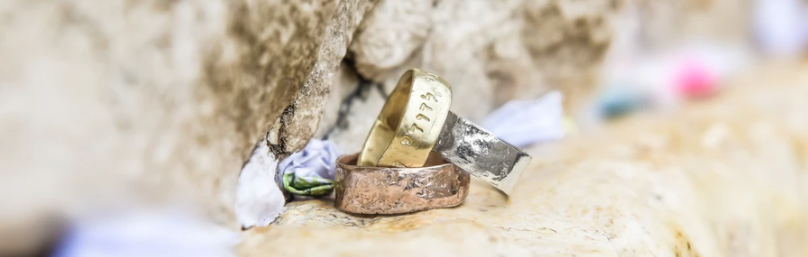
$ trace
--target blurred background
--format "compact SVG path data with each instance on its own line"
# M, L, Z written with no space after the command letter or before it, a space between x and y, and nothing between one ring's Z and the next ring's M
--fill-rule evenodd
M430 245L464 231L502 240L465 241L449 240L430 254L517 255L807 256L808 248L808 82L808 0L330 0L291 1L259 0L106 0L0 1L0 256L259 256L367 254L412 238L431 238ZM371 218L338 214L325 198L289 204L271 227L247 230L236 209L237 202L261 202L262 196L238 198L241 187L240 175L262 147L270 183L279 162L305 148L310 139L327 140L345 154L359 151L369 128L403 71L417 67L441 76L453 86L453 111L485 126L531 153L535 160L518 196L505 200L480 183L459 210L429 211L410 216ZM421 254L418 241L403 244L401 255ZM539 121L560 128L546 133L531 126ZM540 228L557 226L565 237L545 235ZM435 225L436 220L460 220L459 227ZM542 96L559 91L558 102L544 102ZM333 245L344 234L347 241L374 243ZM628 219L623 229L615 230L614 220Z

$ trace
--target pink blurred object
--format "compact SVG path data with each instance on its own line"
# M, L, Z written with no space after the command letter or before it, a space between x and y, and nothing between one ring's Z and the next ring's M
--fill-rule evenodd
M682 97L686 99L696 99L708 97L714 95L718 90L718 81L716 72L703 63L696 60L687 60L675 71L673 81L674 91Z

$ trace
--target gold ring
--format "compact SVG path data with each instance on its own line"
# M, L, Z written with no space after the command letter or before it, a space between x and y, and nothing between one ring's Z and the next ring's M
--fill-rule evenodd
M430 209L452 207L461 204L469 193L470 175L455 165L447 162L440 156L433 152L426 163L428 167L416 168L378 167L366 167L356 166L357 154L341 157L337 160L335 184L335 207L341 211L362 214L395 214L406 213Z
M437 75L417 69L411 69L403 74L396 87L387 100L372 128L358 157L358 166L416 167L422 167L426 162L440 134L448 114L451 103L451 86Z

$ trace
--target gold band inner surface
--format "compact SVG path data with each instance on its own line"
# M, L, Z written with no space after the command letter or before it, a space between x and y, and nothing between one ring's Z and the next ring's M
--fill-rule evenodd
M358 166L416 167L422 167L426 161L437 140L447 116L451 105L451 86L439 76L416 69L411 69L404 73L383 107L366 140L358 159Z

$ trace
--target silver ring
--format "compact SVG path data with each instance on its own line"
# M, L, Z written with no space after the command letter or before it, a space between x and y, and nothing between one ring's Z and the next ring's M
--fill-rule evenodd
M449 162L454 164L470 174L487 182L506 194L510 194L517 181L523 172L528 166L532 158L517 148L503 141L492 134L462 117L458 116L452 112L449 112L438 140L433 149Z

